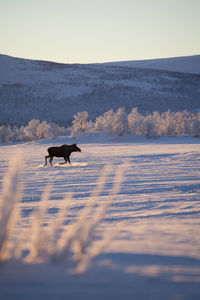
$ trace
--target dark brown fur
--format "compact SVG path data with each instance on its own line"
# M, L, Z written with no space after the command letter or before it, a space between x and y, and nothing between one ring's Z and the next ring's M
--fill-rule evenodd
M81 152L81 150L78 146L77 148L77 144L74 144L70 145L63 145L59 147L51 147L47 149L49 155L45 156L45 162L44 166L48 165L47 164L47 159L50 158L49 161L52 167L53 167L52 163L53 159L53 157L63 157L65 161L64 163L67 163L68 160L69 164L71 164L70 160L70 156L72 152Z

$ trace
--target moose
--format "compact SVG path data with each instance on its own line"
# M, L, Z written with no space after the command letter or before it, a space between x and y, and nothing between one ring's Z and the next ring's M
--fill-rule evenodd
M45 161L44 168L47 164L47 159L50 158L49 161L49 162L53 168L52 162L54 157L63 157L65 161L64 163L70 162L69 163L71 166L70 156L72 152L81 152L81 150L78 146L77 148L77 144L73 144L71 145L63 145L59 147L51 147L47 149L49 155L45 156Z

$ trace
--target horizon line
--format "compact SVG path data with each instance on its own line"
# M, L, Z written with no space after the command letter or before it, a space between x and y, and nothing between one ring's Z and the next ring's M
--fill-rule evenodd
M178 56L164 57L153 58L137 59L119 60L110 61L96 62L89 62L85 63L77 62L62 62L46 59L47 60L43 59L29 58L14 56L9 54L1 53L0 54L0 55L7 56L18 59L28 60L37 61L43 61L55 63L62 64L107 64L112 63L129 62L137 62L146 61L163 60L170 59L183 58L187 57L200 56L200 54L183 55Z

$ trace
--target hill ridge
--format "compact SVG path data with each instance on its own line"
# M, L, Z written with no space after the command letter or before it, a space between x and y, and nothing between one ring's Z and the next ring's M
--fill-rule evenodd
M128 112L134 107L138 107L138 110L143 113L157 110L161 112L169 109L173 111L177 111L187 109L191 111L200 111L200 105L199 101L200 95L200 74L195 74L138 68L127 66L122 66L107 64L65 64L53 62L16 58L4 55L0 55L0 124L23 125L33 118L69 125L73 118L73 115L80 111L88 111L90 119L94 119L109 109L115 110L122 106L124 106Z

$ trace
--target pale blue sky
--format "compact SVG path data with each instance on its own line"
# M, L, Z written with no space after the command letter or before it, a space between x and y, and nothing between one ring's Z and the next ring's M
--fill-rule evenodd
M69 63L75 62L80 63L145 59L191 55L200 54L200 0L0 0L0 53L19 57L46 60Z

